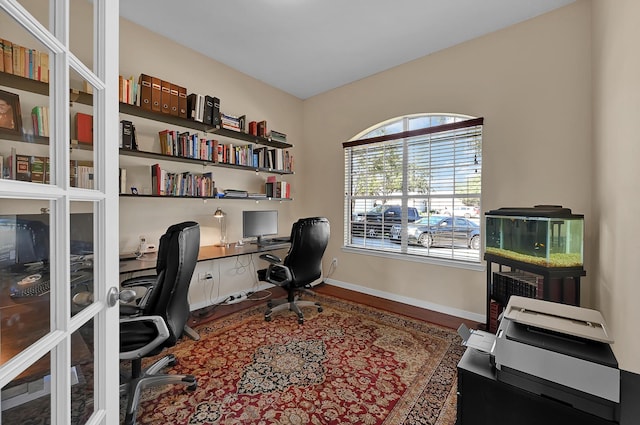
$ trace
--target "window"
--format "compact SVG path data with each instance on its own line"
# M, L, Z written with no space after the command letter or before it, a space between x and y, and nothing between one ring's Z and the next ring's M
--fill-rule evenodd
M392 253L411 259L441 261L468 264L480 263L481 234L480 221L482 162L482 119L459 115L424 114L401 117L381 124L350 141L343 143L345 163L345 222L344 241L345 247L387 256Z

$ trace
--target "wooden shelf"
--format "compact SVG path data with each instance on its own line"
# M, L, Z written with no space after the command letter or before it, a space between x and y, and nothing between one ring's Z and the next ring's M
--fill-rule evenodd
M138 195L127 193L122 193L118 196L129 198L142 198L149 199L147 198L170 199L212 199L226 201L234 200L243 201L292 201L292 198L266 198L244 197L210 197L188 196L155 195L149 194L138 194Z

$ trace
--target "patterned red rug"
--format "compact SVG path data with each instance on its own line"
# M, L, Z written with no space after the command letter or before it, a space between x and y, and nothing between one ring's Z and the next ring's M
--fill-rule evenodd
M138 424L178 424L193 425L216 424L421 424L454 425L456 416L456 366L464 350L455 331L416 320L318 294L316 300L322 303L324 311L319 313L313 309L305 309L305 324L299 325L293 312L275 314L271 322L264 322L264 305L197 327L202 339L198 341L184 339L173 350L179 362L170 372L195 375L198 380L198 389L192 393L179 386L166 386L145 390L138 415Z

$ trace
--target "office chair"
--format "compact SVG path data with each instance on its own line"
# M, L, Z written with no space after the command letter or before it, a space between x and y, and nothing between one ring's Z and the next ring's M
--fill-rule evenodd
M145 387L169 384L185 384L188 390L195 390L197 385L195 377L191 375L171 375L159 373L165 366L172 366L177 362L173 353L165 356L142 371L142 358L155 355L161 352L164 348L174 346L182 334L190 312L187 297L189 286L199 253L200 231L198 223L190 221L170 226L160 240L156 268L157 276L145 276L133 278L122 282L121 287L128 288L142 286L148 288L142 298L134 305L121 305L120 334L120 360L131 360L131 380L119 386L121 394L128 393L125 421L126 425L134 425L141 392ZM126 288L123 292L132 290Z
M288 294L286 299L270 300L265 315L265 321L271 321L272 313L288 309L295 312L298 317L298 323L304 324L304 316L299 307L317 307L319 313L322 309L321 305L315 302L298 300L297 293L303 291L322 275L322 258L328 243L330 232L329 222L325 217L302 218L293 224L291 234L291 245L284 261L272 254L262 254L261 258L271 263L268 268L258 271L259 279L285 288Z

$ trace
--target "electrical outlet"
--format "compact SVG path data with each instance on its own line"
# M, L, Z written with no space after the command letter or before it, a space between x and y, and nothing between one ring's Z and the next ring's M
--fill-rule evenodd
M334 257L331 262L331 265L335 268L337 268L338 264L338 260L337 257Z

